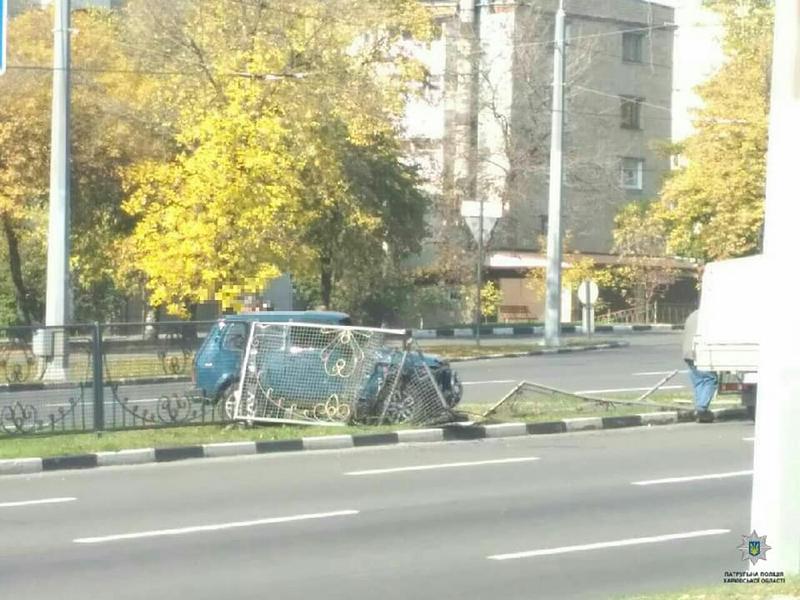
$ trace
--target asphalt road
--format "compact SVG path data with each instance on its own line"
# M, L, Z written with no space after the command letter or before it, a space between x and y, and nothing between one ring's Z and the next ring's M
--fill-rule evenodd
M643 392L655 385L671 371L680 370L662 389L666 391L682 391L690 394L691 387L681 353L681 331L649 334L633 334L624 339L630 343L628 347L561 354L549 354L506 359L478 360L454 364L464 384L463 403L491 403L500 399L520 381L525 380L569 391L601 396L630 392Z
M0 587L3 597L36 599L265 599L458 599L611 598L624 594L673 589L689 585L721 583L724 570L744 570L737 546L748 529L752 458L752 424L684 425L495 440L209 460L0 478ZM651 480L706 475L713 478L660 482Z

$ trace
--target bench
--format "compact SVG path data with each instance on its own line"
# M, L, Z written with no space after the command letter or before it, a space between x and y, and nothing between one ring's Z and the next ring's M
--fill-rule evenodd
M505 322L512 321L528 321L532 320L532 316L527 305L501 305L499 308L499 319Z

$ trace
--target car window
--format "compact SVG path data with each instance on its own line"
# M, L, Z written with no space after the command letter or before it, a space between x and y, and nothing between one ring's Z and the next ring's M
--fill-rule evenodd
M222 348L228 350L242 351L245 347L247 338L246 331L246 324L238 322L240 323L230 323L226 328L223 335Z
M320 346L320 337L317 328L298 326L293 326L289 328L290 344L290 348L303 349L316 348Z

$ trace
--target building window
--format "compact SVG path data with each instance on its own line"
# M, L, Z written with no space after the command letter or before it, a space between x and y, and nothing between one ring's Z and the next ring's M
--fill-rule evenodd
M644 34L639 32L625 32L622 37L623 47L622 57L624 62L634 62L639 63L643 62L643 48Z
M621 99L621 127L628 129L641 129L641 104L644 99L641 98L622 96Z
M624 189L635 190L643 190L643 174L644 160L637 158L630 158L626 157L621 159L621 185Z

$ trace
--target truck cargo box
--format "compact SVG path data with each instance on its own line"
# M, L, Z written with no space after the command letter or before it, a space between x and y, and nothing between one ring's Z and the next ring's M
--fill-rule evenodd
M757 372L759 355L760 327L759 311L764 309L764 299L769 293L764 273L762 254L749 257L720 261L707 264L702 279L701 296L696 335L694 339L695 363L698 369L706 371L747 373Z

